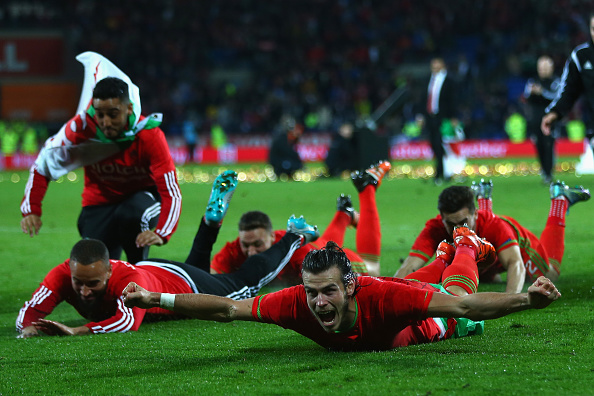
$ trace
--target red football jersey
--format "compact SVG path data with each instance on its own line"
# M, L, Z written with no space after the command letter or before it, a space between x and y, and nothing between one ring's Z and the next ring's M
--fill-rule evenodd
M476 231L477 235L489 241L495 248L498 253L510 247L518 244L518 236L514 229L509 223L493 213L479 210L476 225ZM446 240L452 242L452 235L447 232L442 222L442 217L439 215L434 218L427 221L424 228L415 241L410 252L410 255L421 258L426 262L434 255L437 247L441 241ZM489 279L496 273L505 271L497 259L491 266L485 267L478 263L479 274L481 279ZM523 231L523 227L518 225Z
M120 143L126 147L110 157L84 167L85 180L82 196L82 206L113 204L124 200L135 192L151 187L156 187L161 199L161 212L155 232L167 242L177 227L181 210L181 193L177 180L175 167L164 134L160 128L139 130L132 142ZM35 214L41 216L41 204L48 187L49 179L38 172L33 165L21 207L22 215ZM65 136L71 144L77 145L95 136L96 128L94 121L88 116L84 120L78 115L65 124Z
M72 287L69 259L52 269L46 276L30 300L26 302L20 311L16 321L18 331L34 322L49 315L58 304L64 301L73 306L82 316L91 321L85 325L94 333L120 332L133 331L137 330L146 314L173 315L173 312L159 308L152 308L148 310L137 308L129 308L124 306L122 292L129 282L134 282L149 290L157 292L180 293L198 293L189 276L177 267L164 263L142 262L135 266L121 260L110 260L112 267L112 274L108 281L108 285L100 305L91 312L87 312Z
M305 288L301 285L256 297L252 309L252 315L258 321L276 324L284 328L293 330L311 339L323 347L341 350L384 350L413 344L430 342L451 337L454 332L456 321L448 318L446 330L442 321L426 317L427 308L434 292L439 290L435 286L425 283L395 278L358 277L360 287L355 297L357 313L353 327L347 331L336 333L328 333L320 325L308 307Z

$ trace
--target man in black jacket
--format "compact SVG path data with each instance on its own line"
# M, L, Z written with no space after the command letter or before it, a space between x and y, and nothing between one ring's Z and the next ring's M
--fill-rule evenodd
M547 108L541 122L541 127L542 131L545 135L549 135L553 124L568 114L579 97L583 94L590 110L594 115L594 11L589 14L589 22L590 40L575 47L567 60L562 74L559 93Z

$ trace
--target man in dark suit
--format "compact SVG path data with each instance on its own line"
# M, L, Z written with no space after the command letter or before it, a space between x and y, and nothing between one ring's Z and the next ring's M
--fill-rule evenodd
M544 183L548 184L552 183L554 164L554 150L555 138L554 134L545 135L540 128L541 121L547 107L556 96L558 91L561 87L559 78L554 75L554 63L552 58L545 54L537 59L537 77L531 78L527 81L523 95L525 103L525 113L527 121L527 130L535 142L539 161L541 165L541 176Z
M304 129L303 125L299 124L292 118L288 118L282 122L283 130L273 138L270 148L269 155L269 162L272 166L277 177L285 176L291 178L295 172L303 168L303 163L297 150L297 145L303 133Z
M422 104L423 110L423 116L419 118L426 129L429 135L430 144L433 151L436 164L435 169L435 183L439 185L444 182L444 159L445 151L443 145L441 128L444 120L449 119L454 129L458 124L455 111L455 84L452 78L448 76L445 62L443 58L439 57L433 57L430 62L431 74L424 97Z
M358 158L355 137L355 132L354 125L349 122L344 122L340 127L337 133L332 138L332 139L325 162L326 167L329 175L333 177L338 177L345 171L352 171L357 170L357 162Z

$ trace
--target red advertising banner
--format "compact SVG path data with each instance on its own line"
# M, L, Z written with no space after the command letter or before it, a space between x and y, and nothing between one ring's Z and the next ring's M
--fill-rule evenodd
M530 141L526 141L522 143L514 143L504 140L469 140L450 144L450 146L455 153L466 158L494 158L517 157L525 157L536 156L536 152L534 144ZM415 142L401 143L391 146L390 155L393 160L428 160L432 158L433 153L428 142L424 141ZM580 156L584 151L584 142L573 142L566 139L557 139L555 147L556 154L559 156Z
M534 145L529 142L515 144L508 141L473 140L456 143L452 145L453 150L460 155L470 159L493 158L531 157L536 158ZM268 146L249 146L229 145L224 148L218 150L211 147L197 147L194 154L194 163L203 164L266 163L268 158ZM390 153L392 161L405 160L428 160L433 156L428 142L415 142L413 143L400 143L392 146ZM18 154L14 156L0 157L0 170L25 169L31 166L37 156L31 155ZM297 147L302 159L309 162L324 161L329 146L325 145L302 144ZM572 142L566 139L558 139L556 143L556 155L561 156L577 157L584 153L584 142ZM174 162L180 166L187 162L188 155L185 147L169 145Z
M57 77L62 75L64 70L63 60L64 56L64 46L62 37L58 34L49 34L44 34L34 35L24 34L20 35L12 34L0 34L0 78L13 77Z
M472 140L452 144L453 151L462 156L469 159L478 158L536 157L536 152L534 146L531 142L527 142L516 144L508 141L480 140ZM268 147L259 146L253 147L230 145L220 150L209 147L197 147L194 157L197 163L216 164L250 162L266 162L268 157ZM396 144L391 147L390 156L392 160L430 160L433 154L428 142L422 141ZM309 144L299 144L298 149L301 158L305 161L310 162L323 161L327 154L328 146L324 144L317 145ZM559 156L580 156L584 151L584 142L572 142L566 139L557 139L555 152ZM175 163L184 164L187 157L185 147L172 147L171 150Z

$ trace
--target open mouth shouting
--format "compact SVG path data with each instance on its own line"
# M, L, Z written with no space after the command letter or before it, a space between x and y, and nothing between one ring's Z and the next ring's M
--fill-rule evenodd
M318 311L317 314L318 317L323 326L327 327L331 327L335 324L336 320L336 312L333 310L325 310L323 311Z

